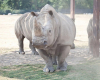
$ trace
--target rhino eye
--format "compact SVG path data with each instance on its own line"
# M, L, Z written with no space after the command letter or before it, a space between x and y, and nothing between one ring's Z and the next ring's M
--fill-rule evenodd
M51 30L48 31L51 33Z

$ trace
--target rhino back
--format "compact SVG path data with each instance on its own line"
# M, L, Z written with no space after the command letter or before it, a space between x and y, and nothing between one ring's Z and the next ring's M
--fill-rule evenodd
M61 13L58 13L60 18L61 25L60 26L60 42L64 45L71 45L73 42L75 38L76 32L75 24L74 23L70 18L65 15Z
M33 21L34 19L32 15L28 12L28 13L23 14L16 22L15 27L15 32L16 36L22 35L28 39L28 40L32 40L32 33Z

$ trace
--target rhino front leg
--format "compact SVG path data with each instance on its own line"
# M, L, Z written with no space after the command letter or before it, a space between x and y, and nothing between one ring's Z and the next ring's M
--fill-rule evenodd
M35 55L39 55L35 48L32 44L32 42L30 42L29 46L32 51L33 54Z
M60 53L58 57L58 64L57 69L63 71L67 70L67 65L66 61L65 61L67 56L68 56L70 50L70 46L63 46L59 49L61 49L59 53Z
M56 54L55 55L55 50L49 50L49 52L51 55L51 57L53 65L57 65Z
M50 56L49 56L45 50L40 49L38 50L40 55L44 60L46 64L43 70L45 72L54 72L54 70L52 60Z
M25 54L23 47L23 43L24 37L23 35L22 37L18 38L19 48L19 54Z
M56 55L53 55L52 57L52 61L53 65L57 65Z

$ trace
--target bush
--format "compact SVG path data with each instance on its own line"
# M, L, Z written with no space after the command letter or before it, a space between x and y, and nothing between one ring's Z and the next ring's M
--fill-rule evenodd
M10 10L0 10L0 14L3 15L1 14L5 14L8 15L6 14L13 12Z
M34 10L0 10L0 14L3 15L3 14L7 15L8 13L17 14L22 14L26 12L30 12ZM35 10L35 12L36 12L36 11Z

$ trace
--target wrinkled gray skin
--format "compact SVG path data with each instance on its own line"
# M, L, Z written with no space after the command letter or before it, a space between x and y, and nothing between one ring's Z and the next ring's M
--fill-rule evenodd
M88 27L87 27L87 33L88 33L88 45L89 45L89 53L93 52L95 43L94 43L94 33L93 33L93 18L92 18L89 20ZM100 38L100 35L99 35L99 38ZM99 31L100 31L100 28ZM99 42L100 42L100 39ZM100 43L99 43L100 46ZM100 22L99 22L100 23ZM100 24L99 24L100 25Z
M32 51L33 54L38 55L38 53L35 49L33 45L32 47L32 31L34 19L30 12L23 14L17 21L15 25L15 33L17 37L19 45L19 53L21 54L25 54L23 47L23 42L24 38L27 38L28 39L30 43L29 46ZM39 13L35 13L35 16L39 15L37 14Z
M67 64L65 60L68 55L70 51L71 45L73 44L75 37L76 33L76 29L73 21L65 15L60 13L57 13L54 8L47 4L47 5L44 6L41 10L39 15L35 17L34 23L33 23L34 25L32 33L32 45L34 45L37 49L38 47L38 51L40 55L44 60L46 64L46 65L43 70L45 72L52 72L54 71L53 64L51 57L53 56L57 57L57 63L58 61L57 70L59 70L63 71L67 70ZM36 15L32 14L35 12L30 13L34 16Z

